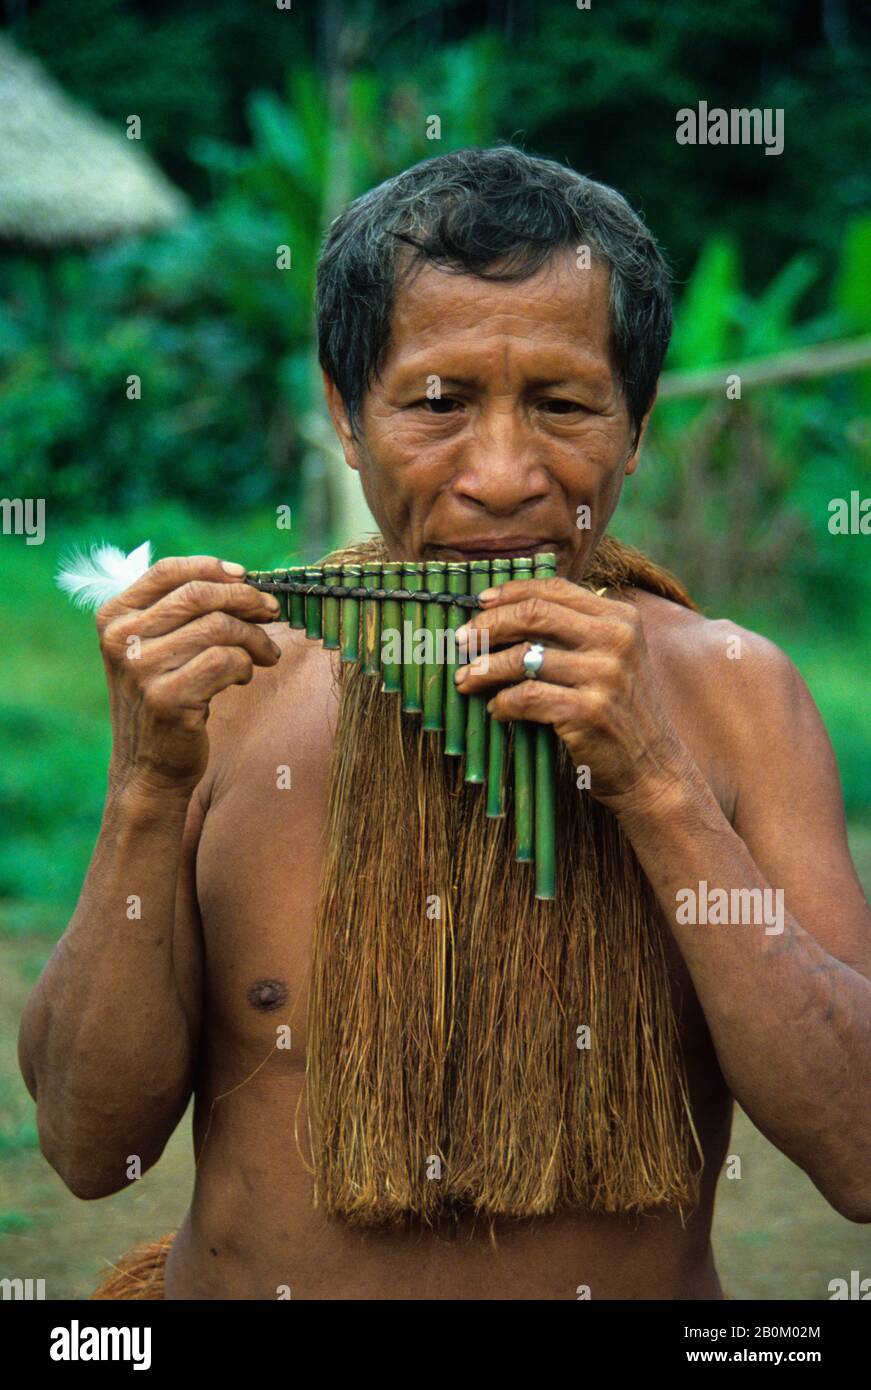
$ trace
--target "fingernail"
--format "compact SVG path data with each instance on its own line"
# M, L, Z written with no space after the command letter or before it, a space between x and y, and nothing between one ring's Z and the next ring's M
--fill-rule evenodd
M492 713L493 708L495 701L493 698L487 704L486 708L488 713Z
M455 631L455 637L458 642L463 642L468 641L469 633L469 625L463 625Z
M246 572L246 568L239 563L222 561L222 568L229 574L236 576L243 576Z
M461 684L466 678L469 667L467 666L462 666L457 669L454 674L454 680L456 684Z
M480 600L486 601L496 597L498 590L491 587L480 592L477 597Z

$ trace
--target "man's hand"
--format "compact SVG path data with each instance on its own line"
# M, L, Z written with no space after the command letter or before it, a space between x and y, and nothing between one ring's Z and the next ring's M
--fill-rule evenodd
M131 784L152 791L174 790L189 794L204 773L208 755L207 723L210 699L230 685L250 682L255 666L272 667L280 657L280 649L257 624L273 622L279 614L278 600L242 582L244 567L207 556L169 557L154 564L135 584L99 609L96 618L109 689L114 748L109 780L114 786Z
M489 652L459 669L457 685L462 694L481 694L493 686L501 687L487 706L494 718L502 720L528 720L552 725L569 750L574 767L590 767L590 794L614 811L643 809L678 788L694 763L662 706L637 608L631 603L603 597L562 578L512 581L485 593L492 595L465 628L489 633ZM543 665L537 679L526 678L522 660L532 641L545 647Z

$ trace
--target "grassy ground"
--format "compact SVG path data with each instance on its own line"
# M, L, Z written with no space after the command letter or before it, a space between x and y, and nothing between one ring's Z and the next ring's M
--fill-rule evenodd
M38 1151L32 1104L19 1075L15 1043L23 1004L74 904L99 821L108 751L105 691L90 620L72 611L53 589L52 576L61 546L83 536L55 534L52 545L17 548L15 584L0 584L0 624L8 634L0 676L0 1148L0 1276L44 1278L49 1299L85 1297L110 1260L141 1239L155 1237L177 1226L187 1208L193 1181L189 1115L179 1127L157 1167L125 1192L91 1205L71 1197ZM725 1286L735 1298L826 1299L829 1281L857 1269L871 1276L871 1226L853 1225L836 1216L805 1176L738 1114L730 1150L741 1157L741 1180L721 1180L715 1227L717 1260ZM730 615L778 641L800 666L822 711L838 754L852 823L851 844L867 891L871 892L871 746L865 714L865 662L841 637L810 626L784 631L770 613ZM287 537L276 532L264 551L270 521L261 517L224 523L200 522L164 507L157 516L141 515L118 526L89 529L86 539L102 536L129 547L149 536L158 554L208 552L266 568L287 558Z

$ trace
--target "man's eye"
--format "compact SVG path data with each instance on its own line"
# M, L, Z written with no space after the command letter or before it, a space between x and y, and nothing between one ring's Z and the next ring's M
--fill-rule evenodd
M545 409L550 413L559 414L565 414L582 411L583 407L577 402L563 398L549 398L541 403Z
M415 405L426 409L435 414L444 414L451 413L454 406L458 406L459 402L453 398L447 397L436 397L434 398L424 398L416 402Z

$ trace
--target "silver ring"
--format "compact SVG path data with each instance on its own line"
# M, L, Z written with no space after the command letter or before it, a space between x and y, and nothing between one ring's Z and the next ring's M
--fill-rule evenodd
M527 652L523 655L523 666L526 677L530 679L537 679L543 665L544 655L544 647L540 644L532 644Z

